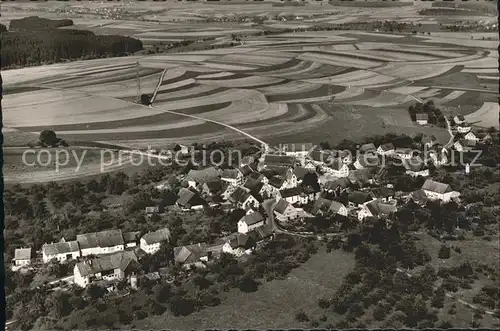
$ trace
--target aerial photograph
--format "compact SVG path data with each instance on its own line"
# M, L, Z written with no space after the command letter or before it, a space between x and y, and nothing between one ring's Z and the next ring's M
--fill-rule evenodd
M27 1L0 1L1 118L3 214L4 330L102 330L313 329L500 329L500 215L499 62L498 1L481 0L215 0Z

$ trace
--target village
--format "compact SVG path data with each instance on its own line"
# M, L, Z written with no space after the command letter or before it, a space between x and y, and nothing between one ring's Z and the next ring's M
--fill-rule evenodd
M361 223L368 218L387 218L409 201L423 206L429 200L460 203L460 192L453 191L449 185L432 179L430 170L448 166L455 158L452 154L470 151L477 143L492 144L491 133L482 132L475 134L462 115L450 118L452 138L447 146L441 144L432 136L405 146L395 146L392 142L380 144L369 143L358 146L355 156L350 150L335 150L325 149L308 143L283 145L272 151L242 157L239 167L222 169L211 166L203 169L191 169L182 179L183 187L179 190L176 204L170 207L185 213L196 213L208 206L230 211L237 209L244 211L244 216L237 222L237 232L225 235L211 244L200 242L173 248L174 261L184 269L203 268L224 253L240 258L250 254L280 233L302 236L342 236L341 226L327 229L321 233L311 231L307 224L313 219L319 217L333 219L335 224L352 223ZM76 260L72 276L65 277L61 283L74 284L84 288L93 283L104 285L112 292L116 282L126 279L132 288L137 288L137 275L134 266L140 257L157 253L165 243L169 242L171 234L168 228L161 228L156 231L142 234L138 231L130 232L114 229L94 233L76 234L76 240L67 241L63 238L58 242L44 244L39 252L34 253L31 248L16 248L12 268L20 271L52 262L64 263ZM420 189L409 192L398 191L383 178L391 168L398 168L402 174L425 179ZM146 218L162 213L159 206L147 206L144 211ZM467 175L471 167L469 163L459 166ZM167 186L160 184L156 188L163 191ZM160 277L156 270L153 277Z

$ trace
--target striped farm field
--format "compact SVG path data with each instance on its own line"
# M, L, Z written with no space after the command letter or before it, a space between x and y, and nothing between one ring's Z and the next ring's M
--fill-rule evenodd
M266 142L309 140L314 143L328 140L332 142L373 133L397 132L412 133L425 132L446 138L448 133L443 128L415 126L410 120L407 109L414 100L412 96L433 100L449 113L463 113L481 125L494 120L493 91L498 55L494 50L440 42L421 45L417 42L433 40L432 35L425 38L405 37L383 33L359 33L340 31L316 31L242 37L245 42L232 47L173 53L167 53L64 63L1 72L4 80L3 121L12 137L36 137L42 129L51 129L66 140L91 141L123 146L158 146L172 142L187 143L249 138L243 132ZM194 25L182 31L178 23L171 23L172 31L142 31L145 38L167 39L182 36L222 36L214 41L231 41L231 31L247 31L252 29L203 29ZM133 103L139 93L156 95L151 107Z
M471 123L477 126L485 127L494 127L499 128L499 118L500 108L498 102L485 102L477 111L471 114L465 116L466 120Z

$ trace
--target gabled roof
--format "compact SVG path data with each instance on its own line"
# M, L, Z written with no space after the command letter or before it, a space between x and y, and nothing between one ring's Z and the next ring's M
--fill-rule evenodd
M342 188L346 188L350 186L352 184L348 177L344 177L342 178L340 178L334 181L329 181L325 183L323 187L328 190L334 190L338 188L338 187Z
M237 179L240 173L239 170L235 169L225 169L222 171L221 178L233 179Z
M311 171L303 167L295 167L294 169L294 173L298 180L305 178L304 177L307 173L311 173Z
M415 202L418 203L424 203L428 200L424 190L421 189L411 192L409 197Z
M137 241L139 237L140 233L139 231L135 231L131 232L127 232L123 233L123 237L125 242L128 243Z
M296 196L300 195L304 192L303 191L301 187L292 187L294 188L290 188L282 190L280 192L281 197L284 198Z
M370 202L365 204L365 206L370 212L373 216L376 216L382 213L381 212L378 202L375 200L374 200Z
M397 148L395 151L395 153L402 154L409 154L413 151L412 150L411 148Z
M265 176L262 174L258 172L254 171L252 172L247 176L251 179L256 180L260 182Z
M284 199L280 199L277 203L274 208L274 211L278 212L279 214L283 214L290 204Z
M389 197L394 196L394 190L385 186L382 186L376 190L376 195L379 197L385 198Z
M465 121L465 117L463 115L459 115L454 117L458 118L460 121Z
M244 216L239 220L243 222L244 222L248 225L251 225L259 223L264 221L264 219L263 215L259 212L254 212Z
M383 144L378 147L382 149L382 151L387 151L394 150L395 148L393 144L391 143L385 143L387 144Z
M272 165L277 165L293 167L295 163L295 156L277 155L266 154L264 158L264 162L267 166Z
M308 152L315 147L312 143L286 143L288 144L283 144L281 147L282 151L287 152L303 152L307 153Z
M451 190L449 185L429 179L427 179L424 184L423 183L422 190L424 190L434 192L439 194L443 194L450 191Z
M343 161L335 157L330 164L330 168L334 169L332 170L340 171L346 165L342 162Z
M245 156L241 159L240 163L242 164L246 164L247 165L253 163L255 160L256 159L252 156Z
M244 185L244 187L252 192L259 192L264 184L260 181L252 179L253 178L248 178Z
M380 211L381 214L385 214L386 215L396 212L397 210L396 204L378 202L378 207Z
M276 188L281 188L286 179L284 177L276 175L269 179L269 185L270 185Z
M271 177L275 175L286 176L290 169L289 167L278 166L270 165L271 166L266 166L262 171L265 175Z
M238 186L231 195L230 194L229 200L235 203L239 202L240 203L244 203L249 197L251 195L249 190L241 186Z
M207 245L204 243L197 243L199 244L194 244L186 246L179 246L174 248L174 258L176 262L181 264L188 263L193 263L198 261L202 257L207 256Z
M329 211L335 214L337 214L341 208L346 207L343 204L337 201L332 201L332 202L329 208Z
M186 188L181 188L178 193L178 199L176 202L178 205L183 206L187 205L191 199L195 196L196 193Z
M171 235L169 229L167 228L163 228L156 231L145 234L142 238L147 243L145 244L149 245L162 242L170 239Z
M366 153L370 151L376 151L376 149L377 149L373 143L369 143L367 144L361 145L359 148L359 152L362 153Z
M213 180L215 181L210 181L203 184L208 190L211 194L217 194L223 191L225 185L223 181L221 180Z
M105 255L101 257L96 258L89 261L81 262L76 265L81 275L85 277L91 275L102 272L118 269L125 271L132 261L137 261L137 257L133 251L121 251L116 253Z
M326 163L331 156L331 154L330 153L318 150L313 150L309 155L309 157L313 160L317 162L321 162Z
M42 252L46 255L50 256L53 255L62 254L66 254L74 252L78 252L80 248L78 243L75 239L75 241L63 242L48 244L44 244L42 247Z
M258 227L247 233L247 234L250 238L254 238L256 242L260 241L269 237L272 236L273 232L272 228L268 225L265 224L265 225Z
M122 231L118 229L119 230L110 230L93 233L81 234L76 236L76 241L78 242L80 249L83 249L99 247L109 247L121 245L124 245Z
M352 182L365 183L369 181L373 176L372 171L371 173L370 168L366 168L362 169L349 171L348 179Z
M311 211L312 214L316 214L320 211L324 212L324 213L329 211L330 208L332 203L332 200L330 200L323 198L318 198L315 202L313 207Z
M20 249L15 249L14 260L27 260L31 259L31 248L18 248Z
M203 183L205 182L214 180L220 177L220 174L218 170L213 167L210 167L205 169L199 170L190 170L189 172L184 179L184 180L189 181L193 181L199 183Z
M243 176L247 176L253 172L253 170L249 165L245 165L243 166L239 168L238 168L240 172L241 172Z
M247 234L243 234L239 233L235 237L228 241L228 242L232 249L239 248L237 247L248 248L246 247L249 237Z
M367 192L355 191L348 195L348 201L352 202L359 205L364 203L371 199L371 194Z

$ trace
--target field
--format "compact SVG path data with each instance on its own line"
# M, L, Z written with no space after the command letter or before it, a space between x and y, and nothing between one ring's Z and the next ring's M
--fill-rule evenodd
M239 22L209 22L208 18L234 17L235 5L213 5L169 4L170 10L161 10L159 3L149 3L147 11L135 2L129 5L129 19L106 19L94 14L75 18L76 27L89 28L96 33L118 33L142 38L144 42L192 39L204 40L205 50L176 52L64 63L4 71L2 75L4 83L3 115L5 146L21 146L45 129L52 129L61 137L70 141L98 142L135 148L160 147L173 142L186 144L253 137L269 143L283 143L300 140L316 143L327 140L333 143L345 138L357 139L363 135L388 132L403 132L409 134L423 132L447 139L447 132L442 128L417 126L410 121L407 109L414 101L414 96L441 104L446 114L463 113L478 123L489 123L496 118L493 103L498 94L497 68L498 62L497 40L471 40L454 33L441 32L425 35L380 33L375 31L320 31L290 32L266 35L259 33L274 24L312 24L344 17L357 21L368 22L398 16L402 22L419 22L418 8L407 6L382 9L314 5L274 7L269 4L246 4L244 14L250 17L266 17L265 23ZM18 10L27 6L40 16L51 17L55 14L49 10L41 13L40 4L8 4L2 16L2 23L20 16ZM134 103L139 93L157 93L152 108ZM214 48L233 39L230 34L241 36L243 42L233 47ZM279 20L293 12L299 18L292 20ZM156 22L138 19L155 16ZM77 10L89 9L83 2ZM76 15L67 10L65 16ZM140 82L139 92L136 76Z
M251 293L243 293L238 290L231 290L219 306L209 307L185 317L176 317L166 314L136 323L135 327L142 329L153 329L164 328L167 324L171 330L183 330L191 328L194 324L200 329L208 329L216 327L245 329L284 328L308 327L307 321L302 324L295 320L295 314L301 310L314 313L309 314L309 318L317 320L322 313L322 309L318 305L318 299L327 297L334 294L336 289L340 286L344 277L354 266L354 260L352 254L339 250L326 253L323 248L303 265L291 272L287 279L266 282L260 286L257 292ZM335 324L335 320L328 320L329 323Z

